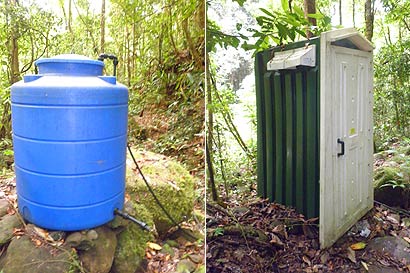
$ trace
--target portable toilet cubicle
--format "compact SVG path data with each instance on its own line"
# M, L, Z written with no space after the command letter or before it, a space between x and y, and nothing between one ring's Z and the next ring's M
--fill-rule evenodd
M257 108L257 132L258 154L257 158L258 194L275 202L295 207L300 212L309 217L319 217L319 236L321 248L330 246L364 215L369 210L373 207L373 185L372 181L373 159L373 123L372 119L373 99L373 77L372 44L353 28L329 31L309 40L269 49L257 54L255 63Z

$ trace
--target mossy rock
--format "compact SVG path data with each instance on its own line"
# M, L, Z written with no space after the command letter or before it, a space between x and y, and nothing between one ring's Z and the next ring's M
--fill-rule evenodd
M177 223L181 222L190 217L194 207L195 192L194 191L194 179L189 173L181 164L162 155L149 152L134 151L137 161L141 168L143 173L154 192L161 203ZM134 164L129 158L127 161L127 190L133 198L144 205L152 214L158 233L162 234L169 230L174 225L158 205L153 196L149 192L147 187L139 174L136 173Z
M145 256L146 243L153 240L154 236L134 223L129 223L122 232L117 235L117 246L111 271L113 273L133 273L140 268ZM152 217L148 210L142 204L136 204L130 201L134 209L133 215L138 219L146 223L152 228L154 225Z

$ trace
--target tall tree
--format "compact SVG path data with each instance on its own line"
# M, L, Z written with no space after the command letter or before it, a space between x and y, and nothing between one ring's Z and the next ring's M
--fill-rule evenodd
M101 5L101 12L100 29L100 52L102 53L104 52L105 38L105 9L106 5L105 0L102 0Z
M18 40L19 34L18 21L16 17L16 13L19 4L17 0L6 0L5 3L6 17L6 21L9 27L8 32L8 39L6 40L6 44L9 54L8 53L10 66L9 67L9 84L11 85L16 82L20 79L19 60L19 53ZM0 139L6 138L10 138L10 134L11 108L10 104L6 101L3 105L1 122L0 133Z
M353 23L353 27L356 27L355 16L356 5L355 0L352 0L352 15Z
M307 16L310 14L315 14L316 12L316 4L315 0L304 0L304 8L305 18L307 18L311 25L316 26L317 24L317 22L315 18ZM307 28L306 33L307 38L311 38L312 36L312 32L308 29Z
M69 32L71 34L73 33L72 28L72 1L74 0L68 0L68 25L67 23Z
M374 23L375 5L375 0L366 0L365 3L365 37L370 41L372 41L374 27Z
M18 42L19 32L17 20L16 16L11 16L10 21L10 44L9 48L10 52L10 84L12 84L18 81L20 77L19 62L19 53ZM18 4L18 0L9 0L9 4L12 10L17 8Z

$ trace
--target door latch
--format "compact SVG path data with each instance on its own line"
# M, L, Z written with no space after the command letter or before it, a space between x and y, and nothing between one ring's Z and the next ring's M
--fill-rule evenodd
M341 144L341 151L342 152L338 153L337 154L338 157L344 155L345 151L345 145L344 141L342 141L339 137L337 140L338 145L339 144Z

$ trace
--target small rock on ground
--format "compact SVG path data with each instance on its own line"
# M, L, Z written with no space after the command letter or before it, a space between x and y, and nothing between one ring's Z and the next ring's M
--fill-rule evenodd
M76 248L78 250L88 250L93 247L95 245L93 240L89 239L87 235L80 232L74 232L67 236L66 240L66 244L67 246Z
M84 268L86 272L93 273L109 273L112 265L117 244L116 234L110 229L106 227L100 227L92 232L93 236L92 237L96 239L92 248L87 251L81 252L79 253L79 257L83 264ZM90 233L90 231L86 234Z
M4 244L9 242L13 236L13 232L14 228L18 228L22 226L22 224L16 214L12 215L7 215L3 216L0 220L0 246Z
M179 273L190 273L195 271L197 266L197 265L188 259L183 259L178 263L176 271Z
M5 199L0 199L0 217L2 217L7 214L7 211L10 205L8 201Z

